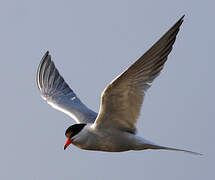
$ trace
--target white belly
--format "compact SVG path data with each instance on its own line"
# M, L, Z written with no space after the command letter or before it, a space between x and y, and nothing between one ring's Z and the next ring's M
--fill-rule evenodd
M72 144L82 149L91 150L103 151L114 152L119 152L123 151L134 150L136 145L136 138L134 134L129 133L114 129L100 129L100 130L90 127L92 126L87 126L87 128L82 131L74 140Z

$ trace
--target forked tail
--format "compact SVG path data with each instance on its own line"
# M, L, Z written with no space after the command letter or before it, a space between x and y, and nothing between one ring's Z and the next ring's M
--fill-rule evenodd
M152 144L144 144L145 149L153 149L157 150L155 149L160 150L158 149L163 150L161 149L166 150L168 150L179 151L193 154L198 155L203 155L203 154L187 150L180 149L168 147L158 145Z

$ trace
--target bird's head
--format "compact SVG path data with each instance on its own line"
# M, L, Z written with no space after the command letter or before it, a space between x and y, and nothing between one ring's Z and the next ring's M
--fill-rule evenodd
M67 138L67 140L64 147L64 151L73 141L75 139L71 137L73 137L79 133L84 127L86 124L75 124L71 126L66 130L65 135Z

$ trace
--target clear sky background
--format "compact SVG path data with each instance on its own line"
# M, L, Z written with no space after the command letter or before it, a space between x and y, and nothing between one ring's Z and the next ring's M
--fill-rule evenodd
M116 179L145 179L150 180L159 179L172 180L193 179L198 180L214 178L214 153L215 149L214 140L214 130L215 122L214 109L215 75L214 71L215 63L214 55L215 49L214 1L206 1L186 0L174 1L170 0L156 1L101 0L79 1L64 0L58 1L51 0L47 1L42 0L32 1L27 0L11 1L0 0L0 78L1 86L0 101L1 114L0 127L0 179L40 180L45 179L55 180L64 179L101 179L105 180ZM187 149L203 153L204 157L178 152L148 150L136 152L110 153L81 150L72 145L64 152L63 147L66 139L64 133L68 126L76 122L64 114L51 108L40 96L35 80L37 68L41 58L48 49L58 69L68 83L85 104L94 110L98 112L100 101L100 94L109 82L129 66L138 58L174 24L184 13L186 15L172 52L161 75L156 79L147 94L138 123L138 135L162 145Z

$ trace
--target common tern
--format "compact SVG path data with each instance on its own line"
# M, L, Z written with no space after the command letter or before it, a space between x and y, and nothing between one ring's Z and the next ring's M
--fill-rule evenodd
M101 96L101 100L100 109L98 114L89 108L78 98L74 92L65 81L55 66L48 51L46 53L43 57L39 65L37 73L37 84L40 91L41 95L52 107L65 113L74 119L78 123L71 126L66 130L65 135L67 139L64 149L65 149L71 144L72 144L82 149L91 150L113 152L119 152L133 150L143 150L148 149L181 151L201 155L195 152L182 149L173 148L159 145L145 139L136 135L136 125L144 98L146 91L150 87L152 82L160 73L163 68L168 56L172 49L184 17L182 16L154 45L133 64L125 71L113 80L104 90Z

